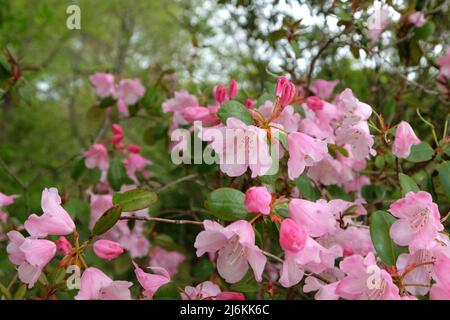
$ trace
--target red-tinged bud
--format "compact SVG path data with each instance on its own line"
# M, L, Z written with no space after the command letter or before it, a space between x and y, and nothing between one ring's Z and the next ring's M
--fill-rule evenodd
M123 128L118 124L112 124L111 128L113 133L116 135L122 135L123 137Z
M135 144L132 144L128 145L128 151L132 153L139 153L141 151L141 147Z
M245 107L248 109L252 109L254 107L255 101L251 99L246 99L244 103Z
M215 101L219 104L221 104L225 102L227 98L226 88L225 85L221 84L216 87L214 93L214 97Z
M308 107L309 108L314 111L322 110L324 105L324 103L322 100L315 96L311 96L306 99L306 103Z
M230 82L229 87L229 91L228 95L230 99L231 99L237 96L238 88L236 80L232 79Z

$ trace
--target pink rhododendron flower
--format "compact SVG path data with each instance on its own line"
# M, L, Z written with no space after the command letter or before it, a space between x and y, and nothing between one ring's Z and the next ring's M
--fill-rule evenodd
M205 253L213 253L218 252L217 266L218 272L228 283L235 283L241 280L247 272L249 263L254 272L255 278L258 282L262 280L262 274L266 262L266 258L261 251L255 244L255 234L251 224L244 220L236 221L226 227L212 221L206 220L203 223L206 231L199 232L196 238L194 246L197 250L197 257L201 256Z
M226 127L219 127L208 130L207 128L200 132L200 138L204 141L212 141L210 146L218 155L220 159L220 167L221 171L232 177L240 176L245 173L249 167L252 172L252 177L265 175L270 169L272 165L272 159L269 152L269 147L267 141L267 134L265 130L252 125L247 125L243 122L235 118L228 118ZM220 133L219 137L216 135Z
M361 161L370 157L370 155L375 155L376 153L374 149L372 149L374 142L373 136L370 133L368 125L364 120L353 125L346 127L341 127L337 129L336 134L336 144L347 144L350 148L353 158L358 161Z
M26 231L33 237L45 237L48 235L59 235L59 236L71 234L75 229L75 225L72 219L65 209L61 205L61 199L56 188L51 188L49 189L45 188L42 193L41 206L43 211L43 215L39 216L35 214L30 215L24 224Z
M319 98L324 100L328 99L331 95L335 87L339 82L339 80L330 81L319 79L318 79L311 85L310 90Z
M450 78L450 48L448 48L446 54L438 59L437 58L437 63L440 67L440 76L447 78L447 79Z
M140 172L144 174L144 176L149 174L148 170L145 169L148 164L149 166L152 162L151 161L146 159L139 154L135 153L130 153L123 161L123 163L127 171L127 175L134 181L136 182L137 181L136 172Z
M450 266L450 256L442 255L436 261L434 265L434 276L436 283L431 287L430 294L430 298L433 300L450 300L450 272L449 274Z
M292 199L289 204L289 212L290 216L297 224L302 226L306 230L307 234L313 237L319 237L328 233L332 233L336 227L336 220L329 204L324 200L319 200L315 202L302 199Z
M188 107L198 107L199 103L197 97L191 95L186 91L179 91L174 93L174 97L166 101L162 104L162 108L164 113L173 112L173 121L174 127L178 127L179 124L186 124L186 120L184 118L182 114L183 110Z
M280 229L280 245L283 249L288 251L297 252L301 251L304 247L307 239L307 235L303 228L292 219L284 219L281 224Z
M127 105L133 105L137 102L139 98L143 97L145 92L145 88L144 87L139 79L121 79L116 89L115 96L116 98L121 100Z
M291 106L285 106L279 115L271 121L271 125L274 125L274 127L280 128L287 132L297 132L300 121L300 115L293 110L295 109ZM273 102L268 100L263 105L259 107L258 111L266 118L268 118L271 116L273 108Z
M423 191L417 192L408 192L404 198L398 200L391 204L389 210L393 215L399 219L392 224L390 231L390 237L399 245L404 246L408 246L411 252L420 249L427 249L434 245L434 240L438 237L438 232L443 230L444 227L440 221L440 216L437 205L434 203L430 194Z
M270 205L272 198L271 194L266 187L257 187L255 186L248 189L245 194L244 204L248 211L252 213L261 213L267 215L270 213Z
M288 174L290 179L294 179L300 176L303 172L306 166L311 166L317 162L321 161L328 152L326 143L320 140L311 137L305 134L298 132L293 132L288 135L288 148L289 152L288 169Z
M131 300L131 296L129 288L133 285L131 282L125 281L114 281L100 270L91 266L82 273L80 284L80 289L78 293L75 297L76 300Z
M162 286L170 282L171 281L169 273L164 268L151 266L147 268L159 274L152 274L144 272L137 264L133 262L135 269L135 273L139 283L144 289L144 296L148 299L152 299L157 290Z
M347 274L346 277L340 280L336 288L336 294L345 299L354 300L396 300L400 299L398 286L397 288L393 282L391 277L388 272L379 268L376 264L375 256L370 252L365 258L359 255L353 255L344 259L340 264L340 269Z
M411 14L407 17L407 21L409 24L413 24L417 27L420 28L424 25L426 21L423 13L419 11L418 11Z
M103 144L97 143L91 146L88 150L84 152L85 160L85 166L90 169L98 167L101 171L107 171L109 166L109 159L108 152L106 148Z
M177 273L179 265L185 260L185 256L177 251L168 251L158 246L156 246L151 250L150 254L151 264L158 267L164 268L169 274L171 276Z
M120 99L118 99L117 102L117 107L120 113L127 117L129 116L129 112L128 107L124 100Z
M95 86L95 90L96 94L100 97L106 97L114 94L115 90L114 83L114 75L108 73L98 72L89 77L90 82Z
M19 279L24 283L28 284L28 288L32 288L41 275L43 269L53 258L56 252L56 244L48 240L26 238L17 231L10 231L7 235L10 241L6 250L11 262L19 266L18 271Z
M418 139L408 122L403 121L397 126L394 143L393 142L392 151L395 156L399 158L407 158L410 153L412 145L420 144L421 141Z
M217 295L221 293L219 286L210 281L206 281L199 284L195 287L189 286L186 287L181 294L182 300L210 300L214 299Z
M192 123L195 121L201 121L203 125L208 126L212 126L216 125L220 123L220 121L216 114L220 106L213 106L203 107L197 106L199 107L186 107L182 112L183 116L187 123Z
M322 100L315 96L311 96L306 99L306 103L308 107L309 108L314 111L321 110L323 109L324 103Z
M374 13L369 17L368 22L368 31L367 35L370 40L374 43L378 41L384 29L388 26L391 21L388 9L384 7L375 8Z
M122 254L124 250L123 249L119 244L113 241L102 239L96 241L93 246L93 250L94 252L99 258L107 260L112 260L116 258Z
M7 206L8 206L14 203L14 200L20 195L6 195L0 192L0 208Z
M309 276L305 278L305 284L302 289L306 293L310 292L317 291L314 297L317 300L338 300L339 298L335 291L338 284L338 280L342 279L345 275L340 269L336 268L331 268L319 274L322 278L328 280L329 282L328 284L320 280L313 276Z
M339 95L336 106L338 111L342 114L342 126L350 126L356 124L361 121L367 121L372 113L372 109L369 105L358 100L353 94L351 89L347 88L341 93Z
M245 296L243 293L237 292L222 292L218 294L217 293L216 300L245 300Z
M62 236L58 238L59 239L55 242L56 246L56 253L62 254L65 255L72 249L72 245L70 243L65 237Z

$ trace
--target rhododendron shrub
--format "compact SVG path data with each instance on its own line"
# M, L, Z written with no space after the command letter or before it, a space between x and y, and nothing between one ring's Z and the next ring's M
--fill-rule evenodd
M363 41L350 44L353 56L363 50L368 57L384 50L386 34L395 31L413 47L425 40L434 11L429 8L411 7L402 11L387 4L365 7L356 1L345 17L341 10L339 23L340 33L303 57L309 67L301 72L294 67L274 71L267 67L262 81L216 74L220 80L201 79L193 85L168 79L173 72L167 70L156 80L150 77L100 70L85 78L93 98L88 118L100 118L97 131L75 155L60 167L71 178L68 184L53 183L41 188L33 201L40 204L29 206L29 184L22 181L0 157L0 167L19 188L13 192L0 189L0 262L8 265L10 272L0 270L0 299L147 300L175 299L184 300L305 299L328 300L379 300L450 299L450 165L449 112L450 48L438 57L423 56L424 60L433 60L435 91L423 90L426 102L432 100L434 109L443 104L447 113L424 115L420 106L410 104L412 93L407 91L408 72L388 101L378 92L388 76L382 73L373 87L375 98L360 94L366 82L351 81L341 74L339 80L314 70L321 54L335 41L347 46L343 38L359 27L357 34ZM286 40L290 46L301 38L302 22L285 19L280 34L275 31L268 37ZM401 62L411 68L413 58L399 49ZM24 220L17 214L18 202L24 203ZM298 56L302 48L298 47L290 55ZM397 110L391 110L387 103L397 104ZM415 87L424 89L421 83L415 81Z

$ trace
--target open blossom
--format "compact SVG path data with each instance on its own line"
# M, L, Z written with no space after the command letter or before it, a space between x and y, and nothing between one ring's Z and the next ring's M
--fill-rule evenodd
M114 83L114 75L108 73L98 72L89 77L90 82L95 86L95 90L96 94L100 97L106 97L114 94L115 90Z
M213 221L206 220L203 223L206 230L201 232L197 235L194 246L197 250L197 257L201 256L205 253L213 253L218 252L217 266L218 272L228 283L235 283L241 280L247 272L249 263L254 272L255 278L258 282L262 280L262 274L266 262L266 258L261 251L255 244L255 234L251 224L244 220L237 221L225 227Z
M62 236L58 238L59 239L55 242L56 246L56 252L61 254L66 255L72 248L72 247L70 243L65 237Z
M0 209L3 207L8 206L14 203L14 200L20 195L6 195L0 192Z
M339 80L329 81L321 79L318 79L311 85L310 90L319 98L324 100L328 99L331 95L335 87L339 82Z
M370 40L374 43L378 41L381 35L384 30L389 24L391 20L390 18L388 9L384 7L379 7L374 10L373 14L369 17L368 22L368 31L367 35Z
M158 267L164 268L171 276L177 273L179 265L185 260L185 256L177 251L168 251L158 246L156 246L151 250L150 254L151 264Z
M249 167L252 172L252 178L264 175L270 170L272 163L272 159L269 152L269 147L267 141L267 134L265 130L252 125L247 125L237 118L229 117L226 126L214 128L205 128L200 134L200 138L204 141L212 141L210 146L219 156L221 171L232 177L240 176L244 174Z
M114 281L100 270L91 266L82 273L80 284L80 289L78 293L75 297L76 300L131 300L131 296L129 288L133 285L131 282L125 281Z
M407 21L409 24L413 24L417 27L420 28L424 25L426 21L423 13L419 11L418 11L411 14L407 17Z
M43 269L53 258L56 252L56 244L48 240L26 238L17 231L10 231L7 235L10 241L6 249L11 262L19 266L18 271L18 275L20 280L28 285L28 288L32 288L41 275Z
M401 121L396 130L395 139L392 147L392 151L395 156L399 158L406 158L410 155L412 145L420 144L418 143L422 142L418 139L409 123L405 121Z
M151 161L146 159L139 154L137 153L130 153L123 161L123 163L127 171L128 176L134 181L137 181L136 172L140 172L144 174L144 176L149 174L149 172L145 169L148 164L149 166L152 162Z
M330 205L324 200L319 200L315 202L302 199L292 199L289 204L289 212L290 216L297 224L302 226L311 237L319 237L328 233L332 233L336 227L336 220L334 216Z
M301 132L293 132L288 135L288 147L289 151L288 170L289 179L294 179L300 176L303 172L306 166L311 166L323 159L324 155L328 153L328 151L326 143L320 140L311 137Z
M217 116L217 112L221 106L211 105L213 106L203 107L198 106L194 107L186 107L182 112L183 116L187 123L192 123L195 121L201 121L203 126L213 126L218 124L221 122Z
M370 157L370 155L375 155L376 151L372 148L374 143L374 139L369 130L368 124L364 120L350 126L341 127L336 130L336 143L341 144L346 144L350 146L351 153L355 160L360 161L364 160Z
M353 255L344 259L340 264L340 269L347 274L339 283L336 288L336 294L345 299L354 300L396 300L400 299L398 286L397 288L393 282L391 277L388 272L379 268L376 264L376 260L373 254L369 253L365 258L359 255Z
M119 244L113 241L102 239L98 240L94 243L93 248L94 252L99 258L107 260L112 260L116 258L122 254L124 250L123 249Z
M221 293L221 291L218 285L210 281L206 281L199 284L195 287L189 286L186 287L181 294L182 300L210 300L215 299L217 295Z
M170 282L171 281L169 273L164 268L158 267L147 267L151 270L156 274L147 273L142 270L137 264L133 262L135 269L135 273L139 283L144 289L144 296L148 299L152 299L157 290L162 286Z
M450 266L450 255L441 255L434 264L434 276L436 283L431 287L430 294L430 298L433 300L450 300L450 272L449 274Z
M338 300L339 298L335 291L338 284L338 280L342 279L346 275L338 268L330 268L320 274L321 278L329 281L329 283L326 283L320 280L313 276L309 276L305 278L305 284L302 289L306 293L310 292L317 291L314 297L317 300Z
M108 170L109 162L108 152L106 148L103 144L97 143L91 146L88 150L84 152L85 159L85 163L86 167L91 169L94 168L98 167L101 171L106 171Z
M51 188L49 189L45 188L42 193L41 206L43 211L43 215L39 216L35 214L30 215L24 224L26 231L33 237L45 237L48 235L57 235L61 236L71 234L75 229L75 225L72 219L65 209L61 205L61 199L56 188Z
M351 89L347 88L342 92L339 95L336 106L337 106L337 112L341 113L342 121L341 126L350 126L356 124L361 121L367 121L372 113L372 109L369 105L358 100L353 94Z
M439 75L448 79L450 78L450 48L448 48L446 54L438 59L437 58L437 63L440 67L440 71Z
M144 96L145 90L139 79L121 79L116 89L115 96L116 98L121 100L127 105L134 105L140 97Z
M293 106L288 106L284 107L280 114L275 118L271 121L271 125L282 129L287 132L297 132L300 121L300 114L296 113ZM260 106L258 110L265 118L269 118L271 116L273 108L273 102L268 100L264 104Z
M404 198L398 200L391 204L389 210L393 215L399 219L392 224L390 231L390 237L399 245L404 246L408 246L411 252L420 249L427 249L434 245L434 241L437 237L439 232L443 230L443 226L440 220L440 216L437 205L434 203L430 194L423 191L417 192L408 192Z
M272 197L270 193L266 187L257 187L255 186L248 189L245 194L244 204L249 212L256 213L261 213L267 215L270 213L270 205Z
M186 124L186 120L184 118L182 113L185 108L192 107L199 107L199 103L197 97L191 95L186 91L179 91L174 93L174 97L170 99L165 101L162 105L163 112L165 113L169 112L173 112L173 126L176 127L181 124Z

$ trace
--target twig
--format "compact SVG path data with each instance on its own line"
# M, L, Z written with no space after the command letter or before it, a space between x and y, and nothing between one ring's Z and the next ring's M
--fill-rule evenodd
M19 185L23 192L24 196L25 204L27 213L29 213L30 208L28 192L28 185L23 182L19 177L12 172L2 158L0 156L0 167L4 170L7 175Z
M150 221L154 221L167 223L183 225L184 224L203 225L203 222L190 220L175 220L162 218L154 217L147 217L127 216L123 216L118 219L123 220L133 220Z
M182 182L193 179L197 177L197 174L194 174L178 179L167 184L163 186L157 190L155 191L158 192L158 193L175 185Z

